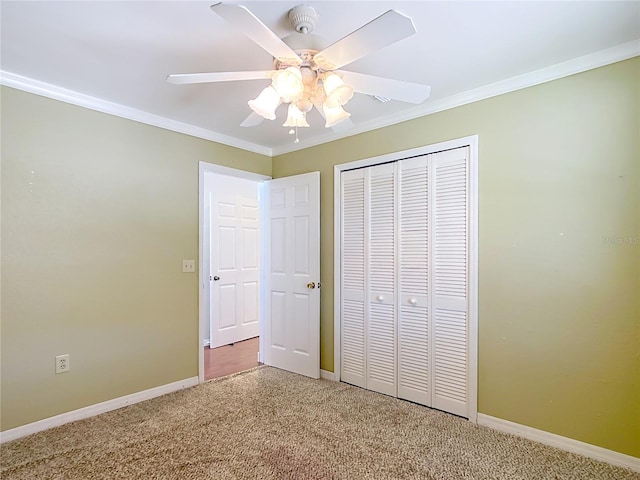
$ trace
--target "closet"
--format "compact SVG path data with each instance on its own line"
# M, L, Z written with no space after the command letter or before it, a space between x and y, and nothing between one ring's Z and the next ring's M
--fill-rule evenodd
M340 174L341 226L340 240L341 280L340 290L341 380L360 387L469 417L469 250L470 246L469 173L470 148L466 146L377 165L344 171Z

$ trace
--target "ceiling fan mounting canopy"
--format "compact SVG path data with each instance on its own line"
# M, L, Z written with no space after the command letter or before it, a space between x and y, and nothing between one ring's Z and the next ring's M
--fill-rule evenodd
M319 14L313 7L305 5L299 5L294 7L289 11L288 16L289 19L296 32L304 34L310 34L315 28Z

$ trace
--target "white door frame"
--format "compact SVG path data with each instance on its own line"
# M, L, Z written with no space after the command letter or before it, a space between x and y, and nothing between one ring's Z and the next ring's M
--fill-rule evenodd
M469 232L470 238L469 261L469 381L468 389L469 421L477 424L477 402L478 308L478 135L473 135L440 143L360 160L334 166L334 377L336 381L340 381L341 364L341 309L341 292L339 287L341 283L342 274L341 255L341 175L343 171L370 166L462 147L469 147L470 156L469 163L470 183L469 188L470 207Z
M272 177L260 174L218 165L200 161L199 166L199 287L198 343L198 373L199 383L204 383L204 334L201 327L204 321L209 317L210 293L209 282L210 270L210 252L204 249L204 237L209 233L209 219L206 214L204 178L206 173L210 173L237 177L260 182L271 179ZM260 335L259 346L260 352L264 351L263 346L263 313L264 285L263 272L261 272L260 283L260 296L259 313ZM261 248L261 265L264 265L263 257L265 249ZM259 205L262 210L262 197L259 197ZM261 244L263 243L261 236Z

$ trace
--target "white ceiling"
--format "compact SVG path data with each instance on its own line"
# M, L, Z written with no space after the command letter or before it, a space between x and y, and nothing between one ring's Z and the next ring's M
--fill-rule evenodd
M250 112L247 101L255 97L269 81L261 80L191 85L172 85L165 81L167 74L272 69L272 57L249 39L234 30L208 8L215 1L125 1L121 2L1 1L1 63L3 84L55 91L60 99L71 91L94 98L82 97L84 104L103 102L103 111L122 108L123 115L162 125L263 153L281 153L415 117L473 97L472 92L500 92L492 84L570 61L608 49L623 52L623 56L633 56L640 43L640 1L497 2L493 1L255 1L233 2L245 5L281 38L292 32L286 17L288 10L301 2L315 7L321 16L314 32L332 43L391 8L412 17L417 34L348 65L349 70L432 86L430 99L418 106L397 101L381 103L367 95L356 94L345 108L352 114L353 128L338 133L326 128L317 111L309 114L310 128L300 129L301 142L296 146L283 123L287 108L279 108L277 119L249 129L238 126Z

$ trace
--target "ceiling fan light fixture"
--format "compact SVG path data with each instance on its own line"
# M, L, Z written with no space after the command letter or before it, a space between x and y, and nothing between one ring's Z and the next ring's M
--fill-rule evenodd
M325 102L329 108L335 108L346 104L353 96L354 90L352 86L345 84L342 78L338 75L334 73L329 73L324 78L323 83L326 96Z
M275 119L275 111L282 101L279 94L272 86L267 86L255 99L248 101L249 107L256 113L266 119L273 120Z
M328 106L326 102L322 107L324 115L326 122L325 127L328 128L332 127L345 120L351 116L351 114L343 109L342 106L332 107Z
M283 125L283 126L288 127L310 127L306 119L306 115L294 104L289 104L288 111L287 119Z
M292 66L282 70L279 70L273 75L272 86L285 103L297 102L302 99L304 91L303 77L299 68Z

